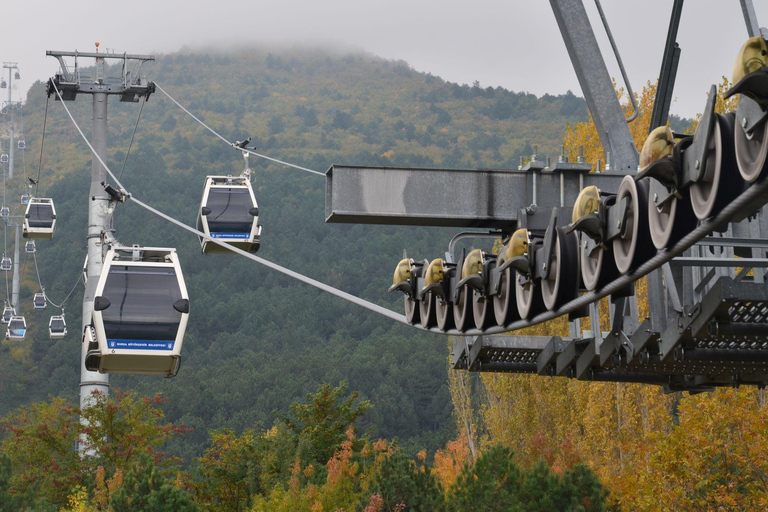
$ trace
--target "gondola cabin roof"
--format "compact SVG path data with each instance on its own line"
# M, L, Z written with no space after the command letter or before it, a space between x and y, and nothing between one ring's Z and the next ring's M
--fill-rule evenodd
M53 200L49 198L31 198L28 202L24 220L23 233L24 238L37 239L52 239L54 233L56 221L56 211L54 205Z
M199 227L206 235L248 252L254 252L258 251L260 244L261 227L258 223L258 205L249 178L245 176L234 177L230 176L207 176L200 207ZM232 253L227 248L201 237L201 246L203 254Z
M160 248L121 247L107 253L95 292L93 323L94 347L89 350L88 365L102 373L128 373L173 376L179 370L180 354L189 313L189 300L180 265L175 249Z
M8 324L6 332L6 337L9 339L24 339L26 333L27 327L26 322L24 316L12 316Z
M47 304L47 300L45 294L43 293L36 293L33 298L33 304L35 309L45 309Z
M15 316L15 311L13 307L9 306L5 306L2 316L2 323L6 324L10 321L11 317Z
M49 338L54 339L62 338L66 337L67 333L66 323L63 315L55 315L50 317L49 324Z

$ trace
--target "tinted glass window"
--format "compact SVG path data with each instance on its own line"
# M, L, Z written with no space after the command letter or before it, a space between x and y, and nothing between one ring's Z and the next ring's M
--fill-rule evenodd
M54 319L50 321L50 329L54 332L63 332L65 327L65 324L63 320L59 319Z
M30 227L39 228L51 228L53 221L53 207L49 204L31 204L29 207L29 213L28 222Z
M211 188L209 193L206 206L212 210L207 217L210 233L251 233L254 217L249 214L249 210L254 207L248 190L244 188Z
M182 298L176 275L174 269L166 267L141 267L118 265L112 265L102 295L110 301L110 306L102 312L107 339L136 340L175 340L182 313L173 309L173 304Z
M26 328L25 323L23 320L19 319L12 319L9 324L9 328L12 332L15 331L22 330Z

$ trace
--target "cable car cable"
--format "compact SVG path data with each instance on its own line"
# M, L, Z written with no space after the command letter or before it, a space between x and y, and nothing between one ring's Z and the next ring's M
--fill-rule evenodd
M260 264L277 271L336 296L361 306L374 312L403 324L409 325L403 315L335 288L247 252L208 235L189 226L178 220L159 211L134 197L126 192L127 197L143 208L190 232L228 249L230 251L250 259ZM115 181L119 188L126 190L95 150L82 131L64 102L60 103L65 109L76 128L96 159L104 166L105 170ZM55 90L61 101L61 95L55 83L51 82Z
M35 189L35 195L37 198L37 194L40 180L41 168L43 153L45 136L46 132L47 120L47 115L50 96L47 96L46 101L45 111L44 118L44 122L41 139L40 153L38 167L37 183Z
M155 86L173 102L210 132L230 146L240 151L244 151L255 156L274 162L318 175L325 176L324 173L270 157L256 152L248 148L243 147L231 142L222 136L198 118L167 93L160 85L155 82Z
M146 97L142 95L142 100L140 108L134 128L132 134L128 148L120 170L119 177L121 178L132 146L139 122L144 106L146 102Z
M45 297L48 303L59 309L63 310L63 306L72 294L81 280L82 278L82 272L78 272L78 278L68 294L60 304L56 304L53 300L51 300L48 294L44 293ZM41 289L44 292L44 288L41 282L38 264L36 258L36 253L33 253L35 268L37 275L37 279Z

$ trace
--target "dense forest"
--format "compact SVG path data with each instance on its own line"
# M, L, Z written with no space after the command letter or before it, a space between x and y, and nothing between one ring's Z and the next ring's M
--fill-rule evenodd
M375 405L359 419L360 428L371 435L399 440L410 452L443 446L454 434L446 376L447 342L444 337L420 334L238 257L201 255L197 239L129 202L115 212L116 235L120 243L178 247L191 299L191 314L178 377L169 379L113 375L110 385L146 395L162 392L166 417L194 430L171 444L168 451L190 461L203 453L209 429L226 427L238 431L271 422L273 410L281 411L324 381L336 385L343 381ZM336 55L308 49L272 53L257 48L229 53L184 52L160 56L142 71L230 141L253 137L251 145L270 156L323 172L332 164L511 168L536 145L540 154L557 155L565 124L587 119L585 101L573 95L541 97L494 88L453 84L411 69L408 65L361 54ZM453 232L440 229L324 224L324 178L251 157L263 231L261 256L376 303L400 310L400 299L386 294L393 267L404 250L427 258L444 251ZM189 224L194 224L206 174L238 174L243 167L241 155L209 133L158 91L144 106L130 154L125 157L140 105L109 102L109 162L128 190L137 197ZM79 277L84 258L87 192L92 158L59 103L49 99L39 194L55 198L58 216L57 231L53 242L40 242L36 260L42 284L53 301L60 302ZM51 395L76 400L79 378L80 287L65 306L69 335L65 340L49 341L45 332L50 311L32 311L31 295L39 289L32 256L23 256L22 312L27 315L31 336L22 342L4 341L0 361L0 413ZM6 202L17 207L25 176L37 177L41 134L47 106L43 83L30 88L22 112L27 151L17 151L15 179L7 184ZM85 95L67 104L86 134L90 133L91 100ZM13 233L9 229L6 248L10 255Z

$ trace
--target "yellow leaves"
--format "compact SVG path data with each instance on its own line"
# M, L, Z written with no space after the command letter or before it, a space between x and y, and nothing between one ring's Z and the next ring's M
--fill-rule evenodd
M444 450L438 450L435 454L432 469L432 473L446 490L455 484L458 476L464 466L472 462L472 459L466 437L460 435L458 439L449 442Z

